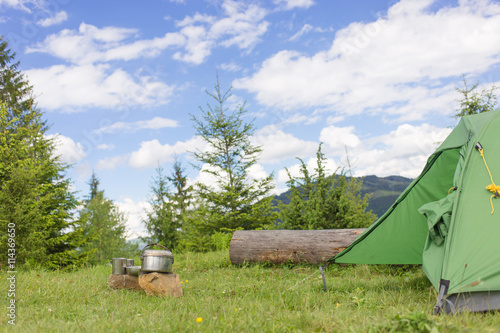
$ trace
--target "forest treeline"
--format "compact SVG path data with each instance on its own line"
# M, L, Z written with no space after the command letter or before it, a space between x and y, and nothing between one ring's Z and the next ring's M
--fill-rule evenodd
M177 159L169 172L159 165L150 186L149 203L143 222L149 234L143 241L159 243L174 251L207 251L226 248L234 231L240 229L309 229L354 228L366 227L374 221L375 215L367 210L369 195L361 194L362 180L351 176L348 168L327 172L326 159L320 143L316 155L316 167L311 171L300 158L300 176L293 176L288 172L289 201L278 205L278 210L272 205L274 185L273 174L261 179L255 179L250 176L250 169L257 164L262 147L252 144L251 138L255 131L254 122L245 122L247 111L244 104L232 109L227 108L232 89L222 90L218 77L213 92L207 92L208 104L190 117L195 131L207 144L207 149L190 152L196 162L191 166L210 177L210 183L190 183L186 174L186 167ZM88 194L82 199L78 199L66 174L70 166L61 162L60 157L55 155L55 139L46 134L50 127L42 112L36 105L31 86L19 68L19 64L4 38L0 38L0 263L5 270L22 265L26 267L73 268L106 262L113 257L131 257L138 251L137 246L126 241L127 232L125 216L99 186L99 177L93 173L88 183ZM468 87L464 77L465 88L460 91L464 96L457 116L488 111L496 105L496 96L490 91L476 93L477 84Z

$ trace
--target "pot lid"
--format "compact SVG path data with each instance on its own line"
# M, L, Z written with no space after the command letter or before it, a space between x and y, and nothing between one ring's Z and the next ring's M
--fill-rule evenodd
M145 257L148 256L153 256L164 257L173 258L173 254L169 251L165 250L154 250L150 249L148 250L144 250L142 255Z

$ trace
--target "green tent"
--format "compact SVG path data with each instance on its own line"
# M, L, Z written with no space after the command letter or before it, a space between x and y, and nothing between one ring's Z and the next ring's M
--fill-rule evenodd
M500 184L500 110L464 117L441 145L429 158L423 171L406 189L386 213L375 222L346 249L328 261L332 263L395 264L422 264L425 273L439 293L435 312L485 311L500 308L500 198L500 186L495 186L494 179Z

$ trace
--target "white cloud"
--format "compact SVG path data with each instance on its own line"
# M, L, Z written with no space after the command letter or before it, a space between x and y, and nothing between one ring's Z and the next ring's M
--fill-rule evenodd
M179 32L188 37L185 47L186 53L178 52L174 54L174 59L199 64L211 53L211 49L218 45L226 47L235 46L248 52L260 41L260 37L267 32L270 22L264 21L267 11L257 5L229 0L225 0L222 5L224 12L224 17L220 18L208 15L198 13L193 16L187 16L182 20L177 22L177 26L182 28Z
M341 155L345 152L345 148L355 148L360 145L361 141L355 133L354 135L355 128L351 126L352 127L337 127L333 125L321 130L319 140L325 144L329 148L329 151L334 152L335 155Z
M65 29L58 33L47 36L44 41L26 49L26 53L32 53L36 52L47 53L75 64L90 64L99 61L103 61L107 59L106 52L112 52L113 49L119 47L121 42L137 34L137 30L133 29L113 27L109 27L99 28L89 24L81 23L79 27L78 31ZM114 58L108 56L109 60Z
M59 24L67 20L68 17L66 12L63 9L63 11L56 12L54 16L45 18L46 19L41 19L36 23L39 25L44 27L48 27L50 26Z
M211 172L217 172L222 178L225 172L212 166L207 164L203 164L200 169L196 177L191 181L187 183L190 185L194 185L198 183L201 183L212 188L216 191L220 190L220 187L218 183L218 178L214 176Z
M314 1L312 0L274 0L273 2L285 10L290 10L296 8L304 8L306 9L314 5Z
M99 150L113 150L115 147L116 146L112 144L108 144L102 143L104 144L99 144L96 148Z
M260 37L266 32L269 25L264 19L267 14L266 10L254 4L249 4L229 0L225 0L222 5L224 12L223 17L216 17L198 13L193 16L187 16L176 24L178 31L166 33L164 36L151 39L137 39L138 31L134 29L114 27L99 28L90 24L82 23L77 30L65 29L56 34L50 35L42 42L26 49L26 53L36 52L47 53L75 64L84 65L115 60L122 60L127 61L144 57L158 57L165 49L174 49L173 59L197 65L205 61L214 47L219 46L227 47L236 46L243 50L249 51L260 41Z
M259 158L259 163L278 163L284 160L297 157L303 158L311 155L317 150L318 144L314 142L301 140L291 134L284 132L273 125L269 125L259 130L258 130L252 138L252 143L258 146L262 146L263 150Z
M439 145L451 132L451 128L440 128L426 124L418 125L402 124L388 134L379 136L361 139L355 134L356 130L354 127L341 127L329 126L323 129L320 134L320 140L324 142L322 151L326 159L326 167L329 173L340 172L339 168L347 172L352 171L355 176L377 175L381 177L393 175L398 175L411 178L417 177L421 172L429 156L436 150ZM282 188L289 178L285 169L278 170L277 181L278 188ZM308 157L314 155L310 153L304 157L308 171L312 173L316 167L317 159ZM301 163L295 163L286 168L294 178L301 176L300 169ZM349 163L345 160L348 153Z
M233 62L229 63L225 63L221 65L221 69L226 70L224 71L235 72L239 71L243 68L242 67L238 65Z
M334 124L343 121L345 118L345 116L328 116L327 120L327 124Z
M461 1L457 7L445 7L435 12L428 10L431 1L415 1L405 0L389 8L387 15L369 23L356 22L337 32L330 49L319 52L312 56L289 50L280 51L263 62L259 70L252 76L233 81L235 89L245 89L256 94L257 101L269 107L290 110L311 107L328 107L337 114L350 115L366 112L379 113L388 108L393 115L403 117L401 121L424 118L430 112L451 113L453 108L449 105L443 109L443 100L440 96L453 93L454 85L447 85L442 79L456 79L463 73L481 73L500 62L500 8L500 4L490 1ZM440 107L425 101L436 100Z
M289 38L289 41L295 41L299 39L304 35L307 34L312 31L313 32L318 32L333 31L330 29L324 29L320 27L315 27L309 24L304 24L302 28L299 31Z
M395 130L386 135L366 139L354 148L348 150L350 160L354 167L355 174L359 176L368 175L386 176L393 175L398 175L413 178L419 175L423 168L428 157L436 150L439 145L451 132L451 128L440 128L426 124L417 126L408 124L402 124Z
M154 117L153 119L133 122L116 122L108 126L100 128L96 131L106 133L111 133L119 131L124 131L135 132L139 130L148 129L159 129L169 127L178 127L178 121L166 118L160 117Z
M126 225L128 233L127 239L131 239L148 235L146 228L142 221L146 216L145 214L146 210L150 208L150 204L144 200L139 200L137 201L128 197L124 197L119 200L114 202L118 205L119 210L124 213L127 220Z
M254 164L247 170L248 172L248 177L251 179L255 179L260 180L258 179L263 179L269 176L269 173L266 172L264 168L261 164Z
M12 8L17 10L21 10L30 13L33 11L29 7L41 8L44 2L43 0L0 0L0 6L3 7Z
M54 153L56 156L60 156L60 161L66 164L74 164L79 162L86 157L86 153L84 151L84 146L70 138L60 134L51 134L46 136L47 138L53 140L56 149Z
M448 128L439 128L426 124L418 126L407 124L402 124L395 130L386 135L383 135L370 140L373 144L381 143L389 147L392 155L404 158L419 155L429 156L448 135L452 130Z
M130 105L163 105L167 103L175 88L157 80L153 77L143 76L135 79L121 69L111 70L109 65L90 65L74 66L56 65L48 68L27 70L26 74L34 88L39 106L48 109L63 109L68 112L80 111L82 107L99 107L112 108Z
M316 115L311 116L307 116L302 114L297 113L286 119L286 123L291 123L289 124L298 123L302 123L306 125L317 123L321 118L320 116Z
M162 51L170 47L178 47L186 44L186 36L178 33L166 33L163 37L159 37L149 40L140 40L125 44L118 45L116 46L112 45L100 53L99 61L122 60L127 61L144 57L147 58L156 57L160 55Z
M298 32L288 39L291 41L297 40L298 39L305 34L313 30L313 26L309 25L310 24L305 24Z
M99 160L96 165L96 169L101 170L105 169L109 170L112 170L121 165L122 166L126 166L128 161L129 157L128 155L120 155L122 156L117 156L109 157Z
M87 160L82 160L74 166L73 170L74 170L77 176L78 180L83 181L81 180L87 181L90 177L93 171L93 170L90 164Z
M222 4L227 16L219 20L212 25L210 29L210 33L216 36L226 36L230 37L221 41L221 45L228 47L236 44L240 49L252 49L255 44L260 41L260 36L266 32L270 23L263 20L268 12L254 4L245 4L241 2L227 0Z
M197 26L188 26L181 29L181 34L186 37L186 41L184 45L185 52L178 51L173 55L173 59L197 65L202 63L211 53L211 49L215 46L215 42L213 40L209 39L206 31L203 27Z
M134 168L156 167L159 163L161 164L167 162L173 161L173 157L184 153L199 150L203 151L206 145L204 141L201 137L196 136L187 141L181 142L182 141L177 142L173 145L165 144L163 145L156 139L149 141L144 141L140 144L140 148L130 154L129 165Z

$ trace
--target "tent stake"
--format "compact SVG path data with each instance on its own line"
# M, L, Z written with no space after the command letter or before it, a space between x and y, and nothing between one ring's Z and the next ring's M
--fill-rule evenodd
M327 291L325 275L324 276L324 271L323 269L327 267L330 263L325 264L327 265L321 266L320 265L319 269L321 273L323 282L323 288L325 292Z

